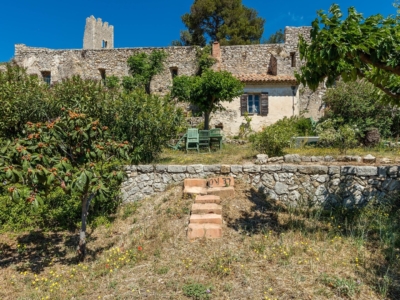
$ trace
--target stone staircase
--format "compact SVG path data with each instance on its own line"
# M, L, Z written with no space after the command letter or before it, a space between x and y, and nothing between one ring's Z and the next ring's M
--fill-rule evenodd
M207 180L203 179L185 179L184 184L184 194L196 194L195 199L191 209L191 213L187 235L190 241L199 238L218 238L222 237L222 214L221 197L226 198L234 195L234 181L232 177L220 177L218 178L212 178Z
M197 195L194 202L192 206L191 213L187 235L190 241L198 238L218 238L222 237L222 207L219 203L222 201L219 196L211 195Z

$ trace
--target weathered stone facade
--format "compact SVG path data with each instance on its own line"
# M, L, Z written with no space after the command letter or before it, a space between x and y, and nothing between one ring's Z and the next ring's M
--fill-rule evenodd
M253 129L257 131L285 116L297 115L303 112L315 119L319 119L322 115L322 109L321 92L312 93L296 83L294 72L298 71L301 63L297 47L299 35L303 35L305 39L309 39L310 27L285 27L285 44L271 44L228 46L221 46L217 43L213 43L213 56L218 59L214 69L230 71L246 84L244 93L269 93L269 114L262 116L256 112L253 116ZM77 74L84 78L101 79L106 76L115 75L121 77L129 74L127 59L132 55L143 52L148 53L156 49L164 50L168 55L164 71L153 79L151 86L151 91L157 93L164 94L168 92L172 84L172 70L177 71L178 75L194 75L196 71L196 47L132 48L107 49L113 46L113 27L91 17L87 19L85 34L85 50L54 50L43 48L34 48L19 44L15 46L15 62L27 69L29 73L42 76L43 72L50 73L52 83ZM238 133L240 125L244 120L241 115L240 100L236 98L233 102L225 105L227 111L214 114L211 119L211 126L223 122L225 135L234 135ZM106 49L102 49L100 42L110 37L110 43Z
M165 191L169 185L182 184L185 178L203 178L221 176L232 176L249 184L266 194L268 198L281 201L286 204L295 206L300 204L322 206L342 204L348 207L364 204L372 199L381 200L397 195L400 191L400 166L350 166L328 165L300 165L283 163L285 164L243 165L150 165L127 166L128 179L121 186L122 195L125 202L140 200L148 196L154 195Z
M83 49L114 49L114 27L106 22L103 23L99 17L97 20L92 16L86 19L86 23L83 42Z

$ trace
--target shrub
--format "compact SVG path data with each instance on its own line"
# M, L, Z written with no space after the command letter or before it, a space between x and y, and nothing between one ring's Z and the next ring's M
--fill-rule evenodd
M28 75L24 69L18 66L7 64L5 72L0 72L0 137L14 137L20 134L26 121L37 122L46 118L49 104L48 86L40 81L35 75Z
M338 126L347 124L358 128L357 135L358 140L362 140L367 129L372 127L377 128L383 137L387 137L396 136L399 132L399 124L393 121L398 121L400 113L399 109L395 106L386 104L379 90L371 84L362 80L355 82L350 82L346 83L342 81L338 81L335 87L328 89L323 99L327 107L325 111L325 116L322 121L329 119L334 120Z
M283 149L289 146L291 142L291 138L298 134L294 125L296 118L289 118L285 117L274 124L264 128L261 132L254 134L256 135L251 136L250 140L253 144L253 147L261 153L269 154L267 155L271 156L279 156L283 154Z
M315 129L313 124L311 118L299 117L292 117L294 124L293 124L297 133L297 135L302 136L313 136L317 133L315 133Z
M115 102L115 125L111 130L116 137L121 140L127 140L133 145L134 149L132 156L131 155L132 162L151 162L162 150L162 149L172 137L176 136L177 131L183 126L184 119L182 110L178 108L166 97L160 97L156 95L148 95L143 91L137 90L131 93L122 95Z
M341 153L346 153L347 149L357 146L356 131L354 128L347 124L338 126L336 125L334 121L329 119L317 125L316 130L319 136L319 145L326 147L338 147ZM337 127L337 129L335 128L335 124Z

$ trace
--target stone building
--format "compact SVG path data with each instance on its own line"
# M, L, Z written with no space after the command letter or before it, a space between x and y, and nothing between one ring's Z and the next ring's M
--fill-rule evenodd
M213 45L212 55L218 60L213 69L228 71L245 83L243 95L232 102L224 104L225 110L212 115L210 125L223 124L225 135L236 135L239 131L239 127L244 121L243 114L247 111L252 117L251 127L255 130L260 130L263 126L271 124L286 116L303 114L307 117L320 118L323 113L321 91L312 92L298 84L293 73L299 69L301 63L297 47L299 35L309 40L310 27L285 27L285 43L281 44L240 45L236 46L220 46L216 41ZM49 83L53 83L77 74L84 78L103 79L107 76L114 75L121 77L129 74L127 59L132 55L143 52L150 53L156 49L165 51L168 55L163 72L155 77L151 83L151 92L163 94L168 92L172 84L173 77L177 75L194 75L196 71L196 47L179 47L175 46L156 48L113 48L113 27L92 16L86 20L83 49L69 50L59 50L28 47L22 44L15 45L15 54L14 61L27 69L28 73L36 74Z

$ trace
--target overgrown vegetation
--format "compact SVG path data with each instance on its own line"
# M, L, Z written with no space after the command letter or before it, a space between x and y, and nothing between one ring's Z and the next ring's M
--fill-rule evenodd
M261 131L255 134L250 137L250 141L252 142L254 148L260 152L258 153L264 153L270 156L279 156L284 154L284 148L289 147L292 142L292 137L297 136L308 136L313 135L314 131L311 120L303 117L293 117L289 118L285 117L284 118L271 125L266 127Z
M370 83L363 80L345 83L343 80L337 80L335 87L327 89L326 93L323 98L326 105L325 115L321 122L329 118L336 129L346 124L356 129L356 135L358 142L362 141L367 131L372 128L378 128L380 135L384 138L396 138L400 133L400 111L398 107L387 103L379 95L379 90Z
M128 64L131 77L123 77L123 86L126 90L131 91L137 88L143 88L147 94L150 94L150 84L153 77L158 74L162 72L164 68L164 63L167 57L167 53L162 50L155 50L148 54L144 53L140 53L133 55L128 58Z
M74 200L81 202L82 212L82 228L80 253L84 256L86 219L91 200L95 201L93 216L107 216L114 211L118 203L119 185L124 176L121 167L124 163L149 162L158 156L166 142L182 125L182 112L176 108L169 99L146 94L144 90L126 91L117 86L117 80L110 81L110 87L106 87L100 82L89 80L82 80L78 75L49 87L36 77L27 75L24 69L17 66L8 65L6 72L0 72L0 102L5 109L0 130L0 179L3 184L0 190L3 200L9 197L7 210L12 215L2 214L0 220L2 224L16 228L20 228L24 225L32 226L36 225L71 226L77 219L62 220L61 216L75 216L79 214L79 208L70 201L66 201L58 207L53 206L66 198L59 195L62 190ZM47 220L43 214L45 208L49 208ZM13 220L17 212L21 214L21 219ZM40 212L27 212L31 208L36 208Z
M329 119L319 123L316 127L316 131L318 134L320 139L317 145L324 147L334 147L339 149L340 153L344 153L350 148L356 147L358 144L356 137L356 129L347 124L341 125L336 125L334 120Z
M123 297L135 299L144 297L158 299L165 297L176 299L228 299L233 298L248 299L396 299L400 298L399 207L395 198L381 205L373 201L359 210L340 207L325 210L305 207L286 207L266 198L263 193L237 180L235 184L235 196L223 202L224 221L223 238L216 240L200 240L189 244L185 235L189 213L182 213L188 205L188 200L182 198L181 189L177 187L171 189L161 196L143 201L138 205L121 206L115 215L114 222L90 231L89 260L84 263L77 263L70 249L72 233L64 232L51 233L35 232L0 236L1 265L0 286L0 298L8 299L29 298L57 298L61 293L64 297L78 299Z

